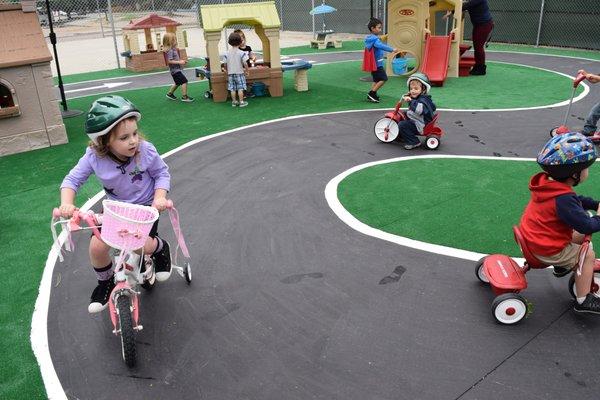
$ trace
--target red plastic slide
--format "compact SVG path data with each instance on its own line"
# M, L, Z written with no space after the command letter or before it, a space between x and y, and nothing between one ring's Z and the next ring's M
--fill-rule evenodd
M427 75L432 85L438 86L442 86L447 76L450 50L452 38L451 36L434 36L428 35L426 40L425 51L422 64L420 70Z

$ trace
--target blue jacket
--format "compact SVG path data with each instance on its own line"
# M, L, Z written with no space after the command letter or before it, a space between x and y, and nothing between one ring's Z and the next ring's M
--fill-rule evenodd
M492 17L489 9L488 0L470 0L465 3L463 3L462 7L463 11L468 11L469 13L472 25L481 25L492 21Z
M377 63L377 67L381 67L384 65L383 60L383 56L384 52L391 52L395 49L385 44L380 40L379 36L371 34L366 37L364 41L366 49L374 48L374 55Z
M436 107L431 98L431 96L424 94L420 94L416 99L412 99L408 105L408 108L406 114L408 118L414 122L419 132L422 133L425 125L432 121L434 115L436 110Z

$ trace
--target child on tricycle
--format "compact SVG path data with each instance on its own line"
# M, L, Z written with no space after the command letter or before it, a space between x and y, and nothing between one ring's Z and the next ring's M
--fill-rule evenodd
M425 145L430 149L436 149L439 145L443 131L436 124L439 115L435 113L436 107L428 93L431 88L428 77L422 73L415 73L409 77L407 81L408 93L404 94L401 99L397 104L394 111L388 113L375 124L375 134L379 140L386 142L390 142L397 139L401 139L405 143L404 148L410 150L418 147L422 144L418 136L426 136ZM405 113L400 110L403 102L407 102L408 107Z
M544 171L532 176L530 183L531 199L525 210L520 222L520 229L524 241L535 257L544 264L554 266L555 275L560 276L566 275L578 265L580 250L585 236L600 231L600 216L590 216L586 210L592 210L600 213L600 203L594 199L577 195L572 189L589 177L589 168L594 162L597 156L594 144L588 138L578 133L572 132L554 137L546 144L537 157L537 162ZM590 247L575 274L575 311L600 314L600 298L590 292L594 272L595 258L594 250Z

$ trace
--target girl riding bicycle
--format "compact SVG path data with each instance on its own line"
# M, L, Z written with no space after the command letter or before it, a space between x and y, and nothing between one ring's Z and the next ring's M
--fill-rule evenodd
M166 196L170 188L170 176L167 166L153 145L144 139L138 131L137 122L141 117L139 110L129 101L119 96L106 96L95 101L88 112L85 124L85 130L91 141L84 155L64 179L61 185L61 204L59 209L62 217L70 218L76 209L74 203L77 191L86 181L93 172L103 186L108 199L135 204L155 207L158 211L163 211L168 203ZM92 234L89 248L90 260L98 280L98 284L92 293L88 309L89 313L97 313L105 309L115 284L113 277L114 269L109 252L110 247ZM169 244L157 235L158 219L154 224L143 248L144 254L150 254L153 261L157 280L166 281L171 275L171 264Z

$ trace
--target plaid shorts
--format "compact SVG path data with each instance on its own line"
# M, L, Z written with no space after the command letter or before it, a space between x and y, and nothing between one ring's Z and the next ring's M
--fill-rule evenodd
M228 90L231 91L246 90L247 88L246 79L244 74L232 74L228 75Z

